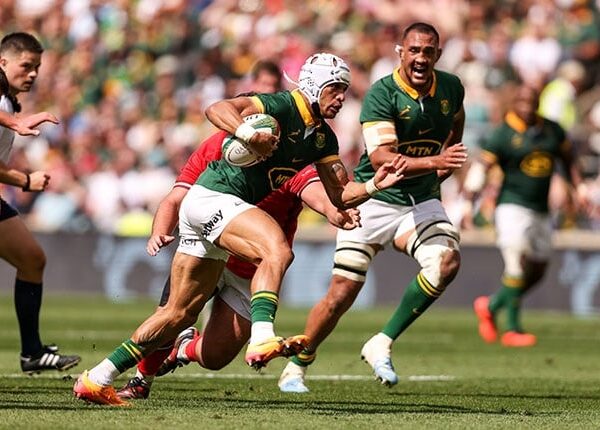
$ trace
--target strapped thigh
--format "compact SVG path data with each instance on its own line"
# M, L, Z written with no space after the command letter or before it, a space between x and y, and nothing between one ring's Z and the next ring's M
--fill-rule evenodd
M365 282L368 269L371 262L377 251L372 245L355 242L342 241L337 243L334 259L334 267L332 273L357 282Z

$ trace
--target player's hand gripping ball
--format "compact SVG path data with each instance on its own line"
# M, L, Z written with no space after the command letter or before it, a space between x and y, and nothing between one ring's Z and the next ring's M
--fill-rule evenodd
M249 148L247 144L233 135L228 135L223 141L222 147L223 157L229 164L239 167L247 167L252 166L260 162L256 154ZM279 136L280 132L280 127L276 119L270 115L258 113L244 117L244 121L256 130L260 132L267 133Z

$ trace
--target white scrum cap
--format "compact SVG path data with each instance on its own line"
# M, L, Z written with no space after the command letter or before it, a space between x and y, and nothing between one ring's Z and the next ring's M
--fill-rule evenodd
M318 103L323 89L329 85L336 83L341 83L349 86L351 77L349 68L345 61L339 57L335 55L327 53L318 53L308 58L300 70L298 85L303 94L308 98L311 104Z

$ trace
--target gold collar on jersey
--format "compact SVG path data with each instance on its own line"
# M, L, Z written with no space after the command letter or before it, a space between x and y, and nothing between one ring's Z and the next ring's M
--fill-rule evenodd
M311 112L311 111L299 89L295 89L291 91L292 98L298 109L302 119L307 129L314 129L320 125L320 120L316 119ZM256 96L252 96L251 98L253 102L258 108L260 113L265 113L265 108L261 100Z
M304 123L307 128L316 127L320 124L320 121L314 117L310 109L301 93L299 89L295 89L291 91L292 97L299 111Z
M523 134L527 130L528 126L514 111L509 111L505 116L505 122L513 129L518 133ZM542 118L537 115L536 122L538 124L542 123Z
M393 71L393 78L397 85L411 97L416 100L420 97L418 91L413 88L406 82L402 78L399 73L400 69L398 68ZM428 94L430 97L434 97L437 87L437 80L436 73L434 70L433 75L433 82L430 89Z

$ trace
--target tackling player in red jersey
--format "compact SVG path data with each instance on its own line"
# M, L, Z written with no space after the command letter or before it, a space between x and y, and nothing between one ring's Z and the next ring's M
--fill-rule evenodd
M131 399L148 398L150 387L156 373L163 374L183 364L195 361L205 368L217 371L232 361L249 339L250 333L250 281L256 270L256 265L231 256L220 280L208 323L202 334L192 327L183 331L174 345L159 349L138 364L136 375L117 394L122 398ZM330 203L314 167L307 166L257 204L278 222L291 246L297 227L297 220L304 203L326 216L333 225L348 229L356 227L359 221L358 210L340 211ZM176 239L171 233L177 223L179 206L188 190L210 162L221 157L221 144L227 133L222 131L214 134L202 143L190 157L182 169L171 191L161 202L154 219L152 233L147 245L147 252L151 255L156 255L160 249ZM168 283L161 299L161 306L166 303L168 296Z

